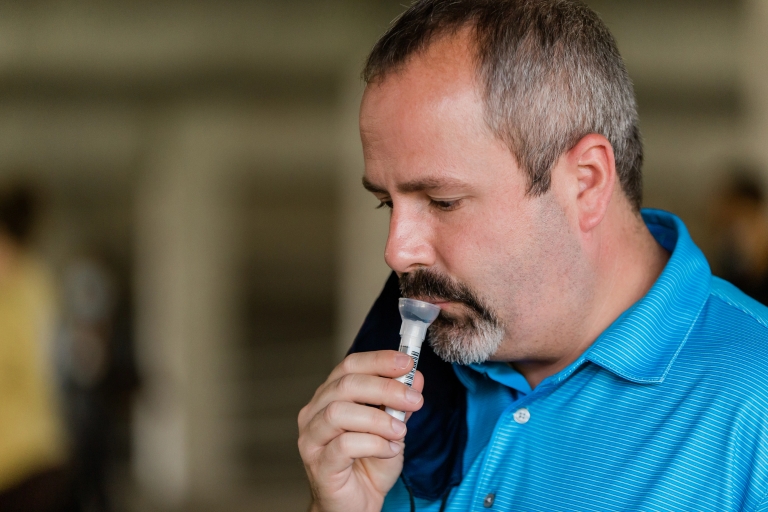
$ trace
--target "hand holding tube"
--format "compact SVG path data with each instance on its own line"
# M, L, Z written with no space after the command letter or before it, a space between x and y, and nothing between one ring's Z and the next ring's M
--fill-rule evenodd
M403 422L368 404L412 412L421 408L424 402L420 392L424 381L420 372L415 372L412 388L393 379L411 372L413 364L411 357L396 351L387 350L350 354L332 371L328 378L317 390L313 398L301 411L298 418L299 434L298 447L308 475L313 497L312 510L329 512L353 510L363 512L381 510L385 495L395 483L402 470L404 441L406 426Z
M413 412L421 408L424 402L420 392L423 387L423 377L415 368L426 330L439 312L439 308L427 303L401 298L400 310L403 321L401 328L401 352L387 351L349 354L334 370L299 414L299 448L310 482L313 498L312 511L380 511L385 496L397 480L402 469L405 428L405 411ZM398 416L392 417L377 407L369 407L365 404L385 406L387 411L399 412Z

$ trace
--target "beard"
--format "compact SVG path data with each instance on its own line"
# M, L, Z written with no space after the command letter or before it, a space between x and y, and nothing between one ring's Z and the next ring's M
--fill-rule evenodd
M446 276L427 269L421 269L400 275L400 289L403 297L444 302L452 302L461 304L467 313L457 315L443 310L438 317L429 328L429 341L435 353L445 361L466 365L486 361L498 350L505 336L505 331L497 316L469 287Z

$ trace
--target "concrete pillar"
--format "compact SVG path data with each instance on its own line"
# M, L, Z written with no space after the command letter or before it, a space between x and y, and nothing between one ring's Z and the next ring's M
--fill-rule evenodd
M165 507L176 508L190 500L213 499L226 487L228 460L223 406L228 394L222 387L222 349L231 337L230 315L233 311L228 285L228 249L231 245L224 197L219 194L223 169L221 140L215 136L216 122L200 114L200 109L182 107L161 131L157 139L162 152L150 155L137 193L136 204L136 255L137 324L136 333L137 353L143 373L142 389L135 408L134 445L134 470L137 480L147 495Z

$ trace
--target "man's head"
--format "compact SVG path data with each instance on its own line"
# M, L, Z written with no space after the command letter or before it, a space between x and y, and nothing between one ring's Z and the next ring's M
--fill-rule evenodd
M591 301L601 222L610 208L626 211L635 219L639 207L641 153L632 88L612 38L595 14L579 3L553 0L433 1L417 1L376 45L365 68L367 87L361 108L361 132L366 163L365 184L392 212L385 259L401 278L403 294L440 303L444 313L433 326L431 340L440 356L465 363L493 358L511 360L557 358L562 339L570 335L581 308Z
M401 69L416 55L420 54L437 38L454 35L463 29L469 29L468 41L483 99L486 121L494 134L507 144L528 177L530 194L542 194L550 188L550 170L561 154L590 132L601 134L609 140L614 150L617 171L622 189L635 209L639 210L642 199L642 179L641 172L643 153L633 88L613 37L596 14L577 0L419 0L404 12L374 47L368 58L363 74L366 83L374 83Z

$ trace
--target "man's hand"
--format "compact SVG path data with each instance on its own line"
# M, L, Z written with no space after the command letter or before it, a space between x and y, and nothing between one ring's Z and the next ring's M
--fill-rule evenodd
M407 355L392 350L350 354L333 370L328 378L317 390L312 400L299 412L299 450L309 477L313 498L313 511L380 511L385 496L399 477L403 463L405 424L377 408L365 405L385 406L410 413L422 407L423 376L417 371L412 388L391 379L408 373L414 361Z

